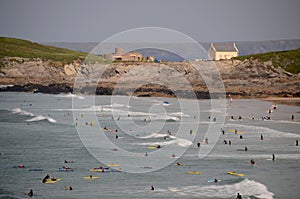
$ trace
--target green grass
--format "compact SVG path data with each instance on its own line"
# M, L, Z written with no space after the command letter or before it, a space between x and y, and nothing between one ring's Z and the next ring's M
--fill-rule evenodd
M300 49L297 49L293 50L284 51L274 52L270 52L261 54L257 54L244 56L235 57L234 59L241 60L249 59L251 58L256 59L260 62L272 61L273 65L275 66L279 66L285 69L285 70L294 74L296 74L300 73Z
M33 58L41 58L44 60L60 61L64 63L70 63L74 60L81 59L79 60L84 60L87 55L87 53L85 53L74 51L67 49L44 45L24 40L12 38L2 37L0 37L0 58L2 58L6 56L12 57Z

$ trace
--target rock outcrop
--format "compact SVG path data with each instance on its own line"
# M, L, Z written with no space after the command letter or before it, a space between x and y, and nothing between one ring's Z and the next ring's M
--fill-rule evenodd
M256 60L229 60L213 62L212 61L186 62L151 63L139 62L118 62L110 64L103 64L85 65L78 60L68 64L48 60L11 57L5 57L0 60L0 84L5 85L14 85L16 86L0 89L3 91L21 91L51 93L70 92L74 89L74 92L80 92L90 94L94 93L107 95L116 94L144 96L171 96L190 97L195 95L199 98L208 98L212 95L223 94L216 90L211 91L210 87L221 79L223 84L218 87L224 86L226 92L232 96L251 97L256 97L281 96L281 97L300 96L300 75L288 73L280 67L273 65L271 61L261 63Z

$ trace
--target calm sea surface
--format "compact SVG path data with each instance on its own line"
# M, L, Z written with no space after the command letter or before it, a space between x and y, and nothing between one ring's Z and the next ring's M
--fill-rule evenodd
M300 107L279 105L273 110L272 103L258 100L236 100L213 106L210 100L183 100L160 98L142 98L118 96L99 96L53 95L22 93L0 93L0 198L29 198L24 194L33 188L35 198L166 198L235 198L238 192L245 198L300 198L299 188L300 170L300 146L295 146L296 140L300 140ZM44 184L40 181L47 175L63 179L53 184ZM109 167L103 172L93 172L88 170L101 167ZM58 171L64 166L70 167L74 171L64 172ZM230 170L245 176L227 175ZM269 109L271 119L265 121L260 118L268 115ZM97 179L83 179L90 175L97 176ZM249 164L252 157L257 164ZM207 182L216 178L220 182ZM65 186L72 186L73 190L67 190ZM230 141L231 145L225 144L223 140ZM23 164L26 168L17 168ZM246 146L249 151L242 151ZM272 154L276 156L272 162ZM199 141L201 147L196 147ZM182 166L176 166L177 161ZM294 114L294 120L290 119ZM154 190L150 189L153 184ZM64 163L66 159L69 163Z

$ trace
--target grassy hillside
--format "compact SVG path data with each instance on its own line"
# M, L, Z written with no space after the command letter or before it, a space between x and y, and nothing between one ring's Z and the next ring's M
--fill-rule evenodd
M79 59L83 60L87 55L87 53L84 53L70 50L62 48L59 48L51 46L43 45L24 40L12 38L2 37L0 37L0 58L1 58L5 56L15 57L32 58L36 58L49 59L55 61L61 61L66 63L70 63L74 60Z
M283 68L287 71L295 74L300 73L300 49L297 49L293 50L276 52L271 52L260 54L258 54L243 56L236 57L235 59L242 60L249 59L251 58L256 59L261 62L271 61L269 60L271 60L274 66L279 66Z

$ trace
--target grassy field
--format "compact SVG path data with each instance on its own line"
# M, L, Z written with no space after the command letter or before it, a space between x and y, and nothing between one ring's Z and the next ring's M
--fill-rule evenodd
M72 61L77 59L84 60L88 53L84 53L56 47L44 45L24 40L12 38L2 37L0 37L0 58L3 58L5 56L13 57L32 58L42 58L43 60L47 60L60 61L64 63L71 63Z
M275 52L271 52L260 54L249 55L245 56L240 56L233 59L243 60L252 58L255 59L256 59L261 62L272 61L273 65L275 66L279 66L285 69L285 70L294 74L296 74L300 73L300 49L294 49L296 50L283 51Z

